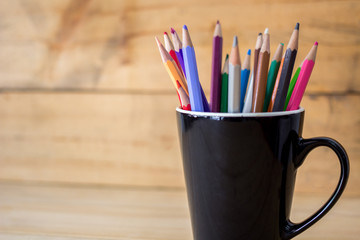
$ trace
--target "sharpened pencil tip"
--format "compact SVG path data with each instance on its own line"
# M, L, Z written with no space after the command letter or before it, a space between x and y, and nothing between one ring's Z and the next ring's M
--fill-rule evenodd
M317 41L313 44L317 46L318 46L318 42Z
M260 36L263 34L261 33L257 34Z
M187 26L185 25L184 24L183 29L188 30Z
M267 27L264 32L264 34L269 34L269 29Z
M229 57L229 54L226 54L225 62Z
M233 43L233 47L236 47L238 44L238 40L237 36L234 36Z
M164 35L168 35L168 33L166 32L164 32Z
M220 24L219 20L217 20L217 24Z
M247 55L251 55L251 49L248 49Z
M175 34L173 33L175 33L175 29L171 28L171 33Z
M301 24L297 23L296 22L295 30L299 30L299 25Z
M283 46L284 46L284 43L281 42L280 44Z

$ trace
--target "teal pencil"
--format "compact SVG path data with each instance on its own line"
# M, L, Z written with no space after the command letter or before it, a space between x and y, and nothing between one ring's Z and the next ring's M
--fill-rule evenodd
M280 43L275 53L272 61L270 65L270 68L268 74L266 87L266 91L264 103L263 108L263 112L267 112L268 108L271 98L273 92L274 86L281 62L282 55L283 51L283 43Z

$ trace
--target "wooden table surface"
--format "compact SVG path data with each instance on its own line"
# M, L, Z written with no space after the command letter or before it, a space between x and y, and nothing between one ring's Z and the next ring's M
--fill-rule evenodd
M0 182L0 238L5 240L24 239L40 240L45 239L55 240L59 239L72 240L79 239L83 240L94 239L172 240L192 239L190 222L185 189L167 188L146 188L97 186L91 185L57 185L33 183ZM338 203L331 212L310 229L297 238L306 240L325 239L359 239L360 231L360 197L345 195ZM317 209L326 198L325 194L305 194L297 193L294 199L292 217L293 221L300 221Z

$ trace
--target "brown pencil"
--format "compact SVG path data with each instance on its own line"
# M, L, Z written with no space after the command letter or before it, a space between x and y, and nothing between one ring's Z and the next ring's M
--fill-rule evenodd
M263 38L262 33L259 33L257 39L254 52L254 61L253 70L254 78L252 79L256 79L257 70L258 64L259 52L260 54L261 47L263 43Z
M263 43L259 54L257 71L256 76L254 80L253 99L252 106L252 112L262 112L265 97L266 89L266 85L270 55L270 37L268 32L268 28L267 28L264 33Z

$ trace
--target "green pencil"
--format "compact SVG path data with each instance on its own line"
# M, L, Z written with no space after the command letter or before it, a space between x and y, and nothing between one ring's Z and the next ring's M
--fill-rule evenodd
M223 112L228 112L228 82L229 64L229 56L227 53L225 60L222 73L221 84L221 98L220 111Z
M271 97L272 97L273 90L274 86L280 66L283 49L284 44L282 43L280 43L276 51L270 66L268 76L267 78L266 91L263 108L263 112L267 112Z
M292 79L291 80L287 94L284 110L285 112L287 107L293 91L299 75L302 65L302 62L301 64L297 69Z

